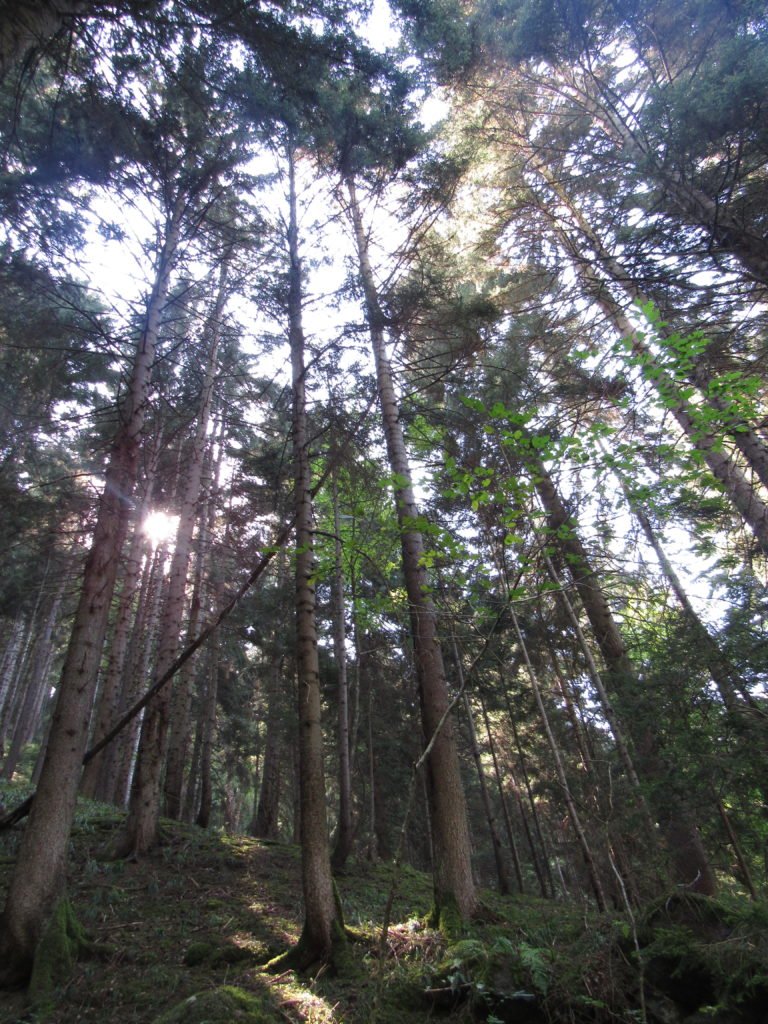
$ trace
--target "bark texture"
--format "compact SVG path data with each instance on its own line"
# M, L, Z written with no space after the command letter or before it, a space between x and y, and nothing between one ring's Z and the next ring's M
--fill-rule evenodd
M30 816L19 851L0 927L0 986L24 981L32 970L34 954L48 919L63 894L67 847L85 752L100 660L137 471L138 456L161 312L165 304L173 258L180 232L182 205L178 203L169 223L134 360L128 393L121 410L121 422L113 443L80 595L60 681L48 746Z
M434 866L437 909L455 907L463 918L468 918L476 907L476 895L471 866L471 852L465 802L452 716L449 712L450 699L437 627L437 612L430 594L423 558L424 547L422 534L418 528L419 510L414 496L409 464L390 363L386 352L384 322L369 256L368 242L353 180L347 179L350 208L376 371L378 393L389 463L394 479L395 507L400 528L403 573L408 599L424 741L433 744L427 763L427 788L435 855Z

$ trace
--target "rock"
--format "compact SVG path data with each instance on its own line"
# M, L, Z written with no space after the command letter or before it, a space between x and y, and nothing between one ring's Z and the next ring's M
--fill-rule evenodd
M240 988L226 986L194 995L184 1000L156 1019L152 1024L277 1024L284 1020L276 1010L266 1007L260 998Z

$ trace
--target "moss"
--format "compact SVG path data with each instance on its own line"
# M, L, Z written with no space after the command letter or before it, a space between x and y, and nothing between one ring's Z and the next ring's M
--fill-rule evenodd
M446 942L458 942L464 933L464 922L458 904L453 896L444 896L441 900L437 912L437 919L436 926L437 930Z
M186 952L183 959L184 964L189 967L195 967L207 961L213 954L215 948L212 943L199 941L191 943Z
M199 941L189 944L182 962L188 967L195 967L205 964L215 969L221 967L247 962L254 962L257 958L256 954L250 949L234 943L217 944L212 942Z
M321 951L307 939L305 930L303 930L298 942L288 950L274 958L264 965L264 969L273 973L279 973L286 970L293 970L300 973L318 964L323 964L332 969L338 969L345 962L347 947L347 937L343 922L336 918L331 925L331 950Z
M153 1024L274 1024L282 1019L277 1010L267 1007L260 998L240 988L229 986L222 987L188 997L155 1020Z
M92 945L75 916L68 898L64 897L57 905L35 953L28 994L31 1005L42 1012L49 1009L54 1002L57 990L68 980L81 949L90 949Z

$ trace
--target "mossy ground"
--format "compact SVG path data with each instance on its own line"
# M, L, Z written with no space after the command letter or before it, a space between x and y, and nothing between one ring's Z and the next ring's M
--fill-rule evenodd
M160 1024L160 1020L189 1019L177 1007L192 996L208 1021L216 1006L233 1021L234 999L244 1021L285 1021L297 1024L413 1024L438 1018L455 1024L476 1020L519 1020L530 998L535 1021L628 1024L639 1021L638 972L626 919L620 913L598 915L582 905L482 893L480 910L463 937L454 939L426 926L433 895L430 878L406 867L400 868L384 957L380 952L381 921L393 877L389 865L351 864L338 881L346 923L352 935L337 967L298 975L292 971L270 974L262 966L297 941L302 928L299 848L165 822L162 848L139 863L115 862L106 857L123 815L99 804L81 804L72 840L69 895L74 914L94 943L76 962L50 1010L30 1013L19 994L0 993L0 1024L100 1024L114 1020L126 1024ZM737 900L748 938L734 951L734 933L712 935L712 942L726 942L731 956L768 952L768 913ZM18 839L18 829L0 835L0 901L4 892ZM762 995L764 974L752 959L741 967L749 988Z

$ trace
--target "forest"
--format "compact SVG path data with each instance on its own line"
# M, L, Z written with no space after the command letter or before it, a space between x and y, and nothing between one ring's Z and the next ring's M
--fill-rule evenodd
M750 1024L768 1013L768 724L765 578L768 538L768 6L760 0L86 0L13 0L0 4L0 918L0 1013L9 1021L91 1021L75 993L102 984L114 1018L131 1022L477 1020L565 1024ZM193 895L219 922L188 926L241 936L245 960L175 948L181 972L158 980L154 1001L132 1007L95 962L149 964L128 932L152 916L157 951ZM290 995L268 1006L269 977L330 988L325 1011ZM118 917L128 881L149 888L145 903ZM240 921L247 879L273 885ZM265 942L254 938L278 910L296 921ZM210 970L196 990L190 969L204 961Z

